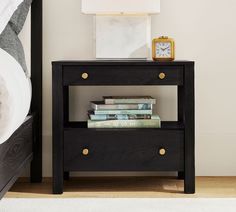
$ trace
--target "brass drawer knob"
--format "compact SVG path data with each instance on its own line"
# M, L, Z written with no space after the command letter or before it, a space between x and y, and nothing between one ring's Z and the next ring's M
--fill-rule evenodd
M162 149L159 149L159 155L164 156L166 154L166 150L164 148L160 148Z
M83 149L82 153L84 156L88 156L89 154L89 149L85 148L86 149Z
M89 76L88 73L83 73L82 75L82 79L84 79L84 80L88 79Z
M159 79L163 80L164 78L165 80L166 74L164 73L160 73L159 75Z

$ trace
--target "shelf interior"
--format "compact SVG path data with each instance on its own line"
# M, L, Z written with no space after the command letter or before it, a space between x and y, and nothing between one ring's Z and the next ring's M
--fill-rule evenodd
M162 130L183 130L184 128L184 124L182 122L174 121L164 121L162 122L161 123L161 128L151 128L149 129ZM77 129L75 128L84 129L88 129L87 125L87 122L85 121L81 121L77 122L70 122L66 123L64 128L67 129ZM135 128L123 129L113 128L115 129L101 129L104 130L135 130ZM98 130L96 129L89 129L90 130ZM145 128L145 130L150 130L147 128Z

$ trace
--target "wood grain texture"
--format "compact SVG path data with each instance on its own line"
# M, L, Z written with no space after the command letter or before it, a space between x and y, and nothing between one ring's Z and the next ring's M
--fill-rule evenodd
M32 92L32 100L30 112L31 117L26 120L22 125L6 143L0 145L0 199L14 183L20 175L26 165L32 161L31 166L31 182L42 182L42 0L33 0L31 10L31 70Z
M42 41L42 16L43 4L42 0L34 0L31 7L31 70L32 92L32 96L31 113L35 115L34 119L33 130L34 136L33 141L33 147L34 157L31 166L31 182L42 182L42 53Z
M184 175L185 189L185 193L187 193L191 194L195 192L195 95L194 70L194 66L186 65L185 68L184 76L184 80L183 103L183 118L185 126L185 170Z
M52 62L53 66L55 64L63 66L65 65L68 66L92 66L90 65L102 66L106 65L113 66L130 66L137 65L146 67L147 66L179 66L190 65L194 65L194 62L192 61L179 61L177 60L169 62L157 62L150 60L84 60L70 61L66 60L68 61L54 61Z
M12 185L17 178L14 176L18 176L19 172L24 170L23 169L23 165L27 159L29 159L32 155L32 129L33 117L31 117L25 122L24 122L22 126L16 130L16 132L12 135L10 139L1 145L0 146L0 189L1 195L3 195L6 187L11 187L8 185Z
M184 154L183 150L184 144L184 131L168 130L164 131L158 130L148 130L142 129L125 131L115 130L99 130L75 129L65 130L64 135L64 170L67 171L180 171L184 169ZM161 148L166 149L166 155L162 156L158 153ZM82 153L83 149L89 149L89 153L86 157Z
M100 66L93 65L87 66L68 66L64 65L63 68L64 71L63 80L64 85L81 85L79 86L86 85L111 85L115 86L124 85L183 85L183 66L159 66L157 63L156 66L125 65L121 66L108 65ZM87 73L89 78L85 80L81 77L83 73ZM165 79L163 80L159 78L160 73L165 73Z
M54 169L53 176L53 192L60 195L63 191L63 172L80 171L174 171L179 172L179 177L184 178L185 184L185 192L189 194L194 193L195 189L194 139L195 135L194 128L194 62L190 61L159 62L147 61L60 61L52 63L53 67L53 148L53 165ZM68 122L68 86L83 86L85 85L91 86L98 85L110 86L117 85L145 85L150 86L171 85L178 86L178 122L163 122L161 129L109 129L87 129L87 122ZM167 150L167 155L163 157L155 157L157 149L166 146ZM83 149L89 149L89 154L86 158L82 154ZM164 73L166 78L160 79L159 74ZM86 78L81 77L86 72Z
M63 191L63 181L64 177L63 160L63 143L64 133L63 129L64 123L64 118L66 117L64 114L64 92L62 78L63 76L62 67L58 65L54 65L53 68L53 80L52 84L53 98L53 112L52 116L53 124L53 193L56 194L61 194Z

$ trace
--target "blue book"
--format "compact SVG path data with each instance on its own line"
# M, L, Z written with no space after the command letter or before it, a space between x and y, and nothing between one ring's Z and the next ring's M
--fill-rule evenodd
M95 101L91 102L91 108L94 110L151 110L152 108L152 104L105 104L105 102L103 101Z
M100 121L111 120L137 120L150 119L153 117L150 115L100 115L88 114L91 121L92 120L97 121L102 120Z
M150 96L106 96L102 98L104 98L105 104L136 104L156 104L156 99L155 99Z
M93 111L93 114L96 115L152 115L152 110L97 110Z

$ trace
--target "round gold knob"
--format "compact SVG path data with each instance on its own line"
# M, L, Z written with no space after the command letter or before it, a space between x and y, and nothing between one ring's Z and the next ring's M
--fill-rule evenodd
M89 76L88 73L83 73L82 75L82 79L84 79L84 80L88 79Z
M164 148L160 148L162 149L159 149L159 155L164 156L166 154L166 150Z
M85 156L89 155L89 150L87 149L83 149L82 154Z
M161 79L161 80L165 79L166 76L165 73L160 73L159 75L159 79Z

